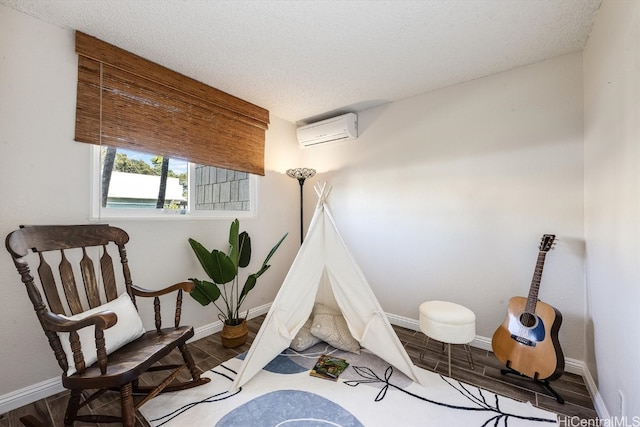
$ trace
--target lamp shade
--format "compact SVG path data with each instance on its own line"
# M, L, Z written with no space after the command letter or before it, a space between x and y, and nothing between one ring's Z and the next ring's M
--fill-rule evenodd
M316 174L316 170L311 168L297 168L293 169L288 169L286 172L289 177L294 178L300 180L304 180L308 178L312 177Z

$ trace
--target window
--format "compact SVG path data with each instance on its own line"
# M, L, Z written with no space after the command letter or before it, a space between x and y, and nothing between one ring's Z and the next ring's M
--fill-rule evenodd
M257 175L264 175L264 142L270 114L267 110L80 32L76 32L76 47L78 62L75 141L95 145L92 165L93 217L156 217L172 213L194 216L247 217L255 214ZM131 150L141 150L149 154L137 153ZM212 167L199 166L194 163L206 164Z
M192 217L228 217L249 216L254 215L256 176L245 172L240 172L216 167L199 165L178 159L167 159L157 155L118 148L94 146L93 191L93 214L94 218L115 217L161 217L186 215Z

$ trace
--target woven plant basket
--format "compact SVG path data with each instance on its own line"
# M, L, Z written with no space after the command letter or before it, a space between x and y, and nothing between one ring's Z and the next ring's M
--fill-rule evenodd
M248 334L248 329L246 319L243 319L242 323L238 325L228 325L224 322L221 334L221 341L223 346L229 348L234 348L242 345L246 342Z

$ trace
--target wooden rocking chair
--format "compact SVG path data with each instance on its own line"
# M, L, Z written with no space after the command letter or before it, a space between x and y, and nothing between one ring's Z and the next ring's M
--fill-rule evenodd
M125 247L130 237L121 229L104 224L68 226L28 226L10 233L6 239L6 246L20 275L41 325L62 371L62 385L71 391L64 421L68 427L75 421L105 423L119 422L126 426L134 426L136 409L161 392L181 390L209 382L209 378L201 378L185 342L194 335L193 326L179 326L183 291L190 291L194 285L190 282L182 282L161 290L146 290L132 284ZM120 391L121 417L95 414L79 415L77 411L108 390ZM145 332L137 314L136 297L154 298L155 330ZM177 292L173 327L161 328L160 296ZM139 384L141 374L169 369L169 374L155 386ZM175 349L179 349L184 363L175 365L161 365L157 362ZM116 276L110 251L115 253L122 266L122 276ZM186 367L190 375L190 380L179 382L178 375ZM33 257L32 265L37 267L39 282L30 274L29 262ZM58 285L49 262L58 263ZM77 285L74 272L78 272L83 285ZM95 264L99 266L100 276L96 275ZM46 299L46 305L42 298L42 290Z

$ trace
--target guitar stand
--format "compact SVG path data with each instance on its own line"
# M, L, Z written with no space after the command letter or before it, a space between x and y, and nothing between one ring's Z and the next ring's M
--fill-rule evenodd
M551 385L547 379L541 380L537 378L537 372L535 377L531 378L513 369L509 365L511 361L507 361L507 365L506 369L501 369L501 374L504 375L510 374L529 379L541 385L554 396L558 403L564 404L564 399L558 393L558 392L553 389Z

